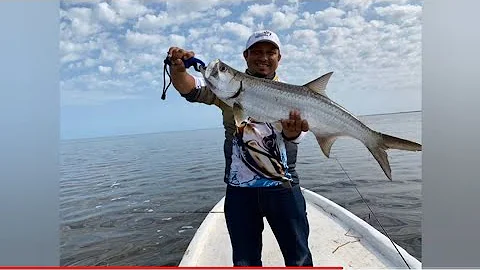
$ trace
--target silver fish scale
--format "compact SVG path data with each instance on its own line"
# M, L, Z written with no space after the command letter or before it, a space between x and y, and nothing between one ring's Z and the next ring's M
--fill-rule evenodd
M252 79L245 77L242 81L244 92L240 101L246 113L250 116L259 121L272 122L281 119L288 119L290 110L296 110L300 111L302 118L307 120L312 131L324 135L331 134L348 135L356 138L364 142L372 141L376 140L372 136L374 132L337 104L305 87L281 84L275 82L257 83Z
M305 86L293 85L265 79L259 79L233 69L219 60L211 62L203 74L206 80L211 79L212 91L227 104L231 106L237 101L244 109L244 117L249 116L259 121L272 123L282 119L288 119L288 115L291 110L296 110L300 111L302 118L308 120L310 131L315 135L322 150L327 156L333 141L324 138L331 136L346 136L357 139L365 145L379 164L387 177L392 180L391 170L386 150L393 149L412 151L421 151L422 146L417 143L378 132L369 128L347 110L324 95L317 93ZM326 81L315 81L311 86L319 86ZM214 73L217 70L221 72Z

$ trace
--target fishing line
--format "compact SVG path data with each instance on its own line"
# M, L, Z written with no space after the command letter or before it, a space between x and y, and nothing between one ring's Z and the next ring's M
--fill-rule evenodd
M368 208L377 222L380 226L385 234L389 239L396 250L409 269L411 269L409 265L398 249L393 241L380 222L377 218L375 214L370 207L360 192L355 184L346 171L343 167L340 162L337 158L333 157L333 159L335 159L340 166L342 170L353 185L357 192L360 196L362 200Z

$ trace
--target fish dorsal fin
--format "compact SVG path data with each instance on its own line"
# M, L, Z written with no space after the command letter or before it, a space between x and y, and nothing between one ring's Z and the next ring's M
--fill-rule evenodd
M322 95L327 96L326 93L326 86L333 72L329 72L314 80L304 85L304 86L313 91Z

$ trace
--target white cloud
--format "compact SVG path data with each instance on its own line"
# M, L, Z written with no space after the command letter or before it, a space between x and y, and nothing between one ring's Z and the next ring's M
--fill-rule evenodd
M89 68L94 66L97 65L98 61L97 59L90 58L86 58L83 62L82 64L84 68L85 67Z
M122 53L118 45L114 45L110 46L106 46L101 49L100 48L100 53L99 60L102 61L109 62L119 58L122 57Z
M81 105L88 106L97 105L102 105L111 101L138 99L142 99L142 97L138 95L133 94L121 93L109 92L98 90L94 90L84 91L76 89L75 90L63 91L61 95L61 106L76 106Z
M135 48L144 47L160 44L165 41L166 41L166 39L163 35L157 34L146 34L138 32L134 32L127 29L127 33L125 35L125 39L128 46L135 47Z
M135 63L142 66L153 66L158 65L162 63L162 59L160 58L158 54L148 53L141 53L136 55L135 55L134 59L133 57Z
M243 13L240 17L241 22L246 25L250 27L253 27L256 19L263 19L271 17L271 15L274 11L278 11L277 10L276 4L273 3L269 4L254 4L248 7L247 11Z
M378 15L384 18L387 22L394 23L400 23L414 19L416 23L421 18L422 10L422 6L410 5L400 5L394 4L394 5L383 7L376 7L375 10Z
M304 54L309 54L309 59L313 59L310 57L316 54L320 51L320 44L317 32L313 30L309 29L305 29L301 30L296 30L289 36L289 40L288 44L292 45L292 46L296 47L296 50L301 52ZM284 56L287 57L286 53L283 53Z
M297 41L300 42L311 42L312 40L316 40L317 36L317 32L313 30L307 29L303 30L295 30L293 33L293 42Z
M83 6L94 6L99 3L103 1L104 0L62 0L60 1L62 5L62 6L71 7L80 5Z
M321 11L316 11L315 13L305 12L302 14L303 18L298 20L296 23L297 26L302 27L310 28L312 29L325 28L329 26L337 26L341 25L343 16L347 13L345 11L334 7L330 7Z
M112 70L112 68L107 66L98 66L98 70L102 73L107 74L111 72Z
M277 8L275 4L271 3L272 4L264 4L266 5L258 4L254 4L248 7L248 10L246 14L252 16L259 18L263 18L267 16L272 13L272 11L276 10Z
M218 54L220 55L224 55L230 52L230 50L228 46L221 44L213 44L212 48L213 52Z
M152 11L150 10L140 2L139 1L131 0L113 0L112 2L111 0L111 5L116 11L120 16L126 19L131 19L136 18L145 14Z
M164 11L160 12L156 15L152 14L148 14L144 16L139 18L136 24L136 28L140 29L141 30L153 30L160 29L164 27L165 27L171 23L168 17L168 13Z
M110 76L114 68L104 66L95 68L99 73L94 73L81 75L60 81L61 97L61 106L82 105L100 105L112 101L130 99L143 99L142 91L145 91L145 82L143 78L148 76L143 72L141 72L137 75L126 75L114 77Z
M293 83L304 83L329 71L335 71L328 89L333 92L333 96L345 101L370 93L388 95L389 91L410 93L420 90L421 68L421 22L422 10L420 5L408 4L413 1L393 0L361 1L341 0L322 10L305 9L301 1L263 1L259 3L229 0L187 1L148 0L142 1L120 1L113 0L99 3L71 5L63 5L60 14L60 60L62 64L62 92L68 101L73 103L74 97L87 102L141 97L143 92L161 89L164 56L169 46L178 46L195 51L197 57L208 62L218 57L243 72L245 65L242 52L247 38L253 30L268 28L278 31L283 44L281 65L279 71L281 78ZM159 9L156 3L166 3L169 10ZM93 98L88 98L90 92Z
M155 32L162 31L166 28L172 26L180 26L184 24L195 24L195 21L199 19L207 19L209 18L204 18L204 14L200 12L182 13L178 15L174 15L168 12L161 11L156 14L147 14L139 18L135 26L138 29L142 31L153 31Z
M101 30L101 26L94 20L92 9L88 8L79 7L75 7L70 9L64 13L64 17L68 20L68 24L62 27L68 27L71 32L71 37L74 37L80 40L82 40L92 35L97 33Z
M60 54L77 53L83 54L93 50L98 49L100 45L95 41L91 40L87 42L83 43L72 42L67 40L60 40L59 44Z
M147 81L152 81L154 78L155 77L151 72L147 71L142 71L140 75L141 75L141 78Z
M111 8L109 4L105 2L98 4L97 11L97 13L100 20L103 21L113 24L117 25L121 24L125 22L124 18L120 17L116 12L115 10Z
M169 36L169 43L175 46L180 47L184 47L186 39L185 37L180 35L173 34Z
M342 21L341 25L344 27L346 27L352 30L352 32L359 31L363 31L363 27L365 27L365 21L364 17L357 15L353 15L342 20L341 23Z
M142 4L146 5L154 3L165 3L169 1L170 0L141 0L138 2L144 3Z
M194 13L198 12L202 12L214 9L220 7L229 8L230 10L234 10L240 5L246 4L256 0L201 0L203 1L195 0L168 0L164 2L166 2L167 6L167 12L175 16L185 13L185 7L188 7L188 11Z
M236 36L242 40L242 41L246 41L246 39L250 36L252 32L251 28L248 27L242 24L237 23L233 22L226 22L221 28L224 32L232 34Z
M216 11L217 18L218 17L223 18L227 17L232 14L232 11L228 10L224 8L221 8Z
M281 6L279 10L286 13L298 13L299 11L299 6L297 2L295 1L291 2L288 3L290 4L285 4ZM277 2L279 6L281 4Z
M290 28L297 18L298 17L296 14L290 13L286 13L278 11L274 12L272 18L271 25L277 29L282 30Z
M185 7L188 7L189 12L199 12L207 10L217 5L220 0L205 0L201 1L193 0L169 0L171 1L167 1L167 12L176 15L183 13L185 13Z
M192 28L188 29L189 37L189 39L194 40L200 38L210 32L211 32L211 28L209 27L199 27L197 28Z
M87 75L82 75L66 80L62 80L60 83L60 87L62 91L61 97L63 106L83 104L99 104L113 100L116 100L128 98L133 98L134 94L127 94L126 89L134 87L133 83L127 80L116 80L103 77L100 78L97 74L89 74Z
M255 18L252 16L245 14L243 14L240 19L242 23L248 26L254 26L255 22Z
M370 6L373 2L373 0L339 0L338 5L338 7L348 10L357 10L362 13L363 12L370 7Z
M77 53L69 53L60 57L60 63L62 64L74 61L81 60L83 56Z
M384 4L404 4L409 2L411 0L374 0L374 3L379 4L377 3Z
M124 59L120 59L116 61L113 68L113 71L117 74L121 75L126 74L131 72L130 66L131 62L127 61Z

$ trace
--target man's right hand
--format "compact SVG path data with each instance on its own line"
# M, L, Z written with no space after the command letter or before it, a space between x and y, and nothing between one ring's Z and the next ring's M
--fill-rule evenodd
M176 47L170 47L168 52L171 63L172 63L170 67L171 81L174 87L182 94L187 94L191 92L195 87L195 79L191 75L186 72L185 66L182 60L187 60L195 55L193 51L187 51L183 49Z
M182 72L186 72L186 69L184 64L182 60L186 60L195 56L195 53L192 51L187 51L181 48L175 47L170 47L168 53L170 60L172 64L170 67L170 72L173 73Z

